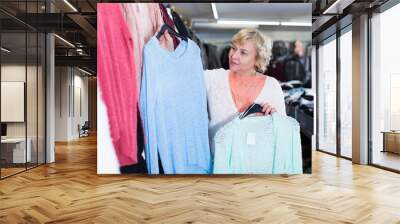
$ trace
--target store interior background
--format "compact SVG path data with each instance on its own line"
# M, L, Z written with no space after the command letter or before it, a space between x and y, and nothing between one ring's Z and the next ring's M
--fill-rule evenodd
M70 17L66 15L61 15L61 12L70 12L71 8L62 1L28 0L5 0L0 2L0 33L1 55L0 59L1 69L0 77L1 83L1 132L2 138L0 148L0 178L3 179L46 163L56 162L54 144L76 140L80 137L79 130L86 122L90 123L92 134L96 133L96 50L95 27L96 23L95 2L81 4L80 9L89 13L85 18L81 15L76 13ZM75 21L84 22L89 30L92 23L93 32L85 31ZM50 32L55 32L54 36L45 35ZM48 13L53 13L50 17Z
M204 70L221 68L228 69L228 52L231 39L241 28L256 28L275 42L280 44L274 46L270 66L266 74L276 77L282 84L292 81L292 77L283 78L284 74L269 74L269 70L278 63L282 67L285 60L293 56L293 48L291 44L297 40L303 43L306 75L302 79L298 87L285 91L286 110L288 115L293 117L299 121L301 133L303 162L303 173L311 173L311 150L313 127L313 98L315 94L315 82L312 86L311 73L311 16L312 4L284 4L280 3L270 4L261 3L257 4L239 3L217 3L213 4L209 3L166 3L167 10L171 9L179 15L188 29L192 31L200 42L196 42L207 59L203 64ZM109 132L108 120L103 118L107 117L105 105L98 94L98 126L99 130L97 161L97 170L99 174L115 174L120 173L118 162L114 151ZM310 110L307 114L301 107L302 97L292 97L301 91L310 98L307 102ZM256 24L261 22L271 24ZM308 86L304 83L307 78ZM241 24L236 23L241 20Z
M95 134L97 129L96 60L96 6L97 0L79 1L71 1L70 5L64 1L26 0L2 0L0 4L1 74L1 98L12 98L6 87L7 83L14 82L24 83L24 92L16 100L25 102L22 109L23 120L5 120L9 108L3 99L0 108L2 112L1 123L7 125L6 137L16 140L11 143L2 142L0 146L0 175L2 179L45 163L55 162L54 143L79 139L78 124L82 126L88 120L91 133ZM312 63L313 81L312 88L316 95L313 149L351 160L356 163L369 164L400 173L400 152L382 151L385 149L383 132L400 129L400 101L396 99L400 92L400 72L397 65L397 54L400 50L396 40L400 39L400 33L396 31L396 21L400 21L400 5L390 1L348 1L336 7L343 12L337 15L323 15L321 9L326 9L336 1L324 0L320 1L300 1L312 4ZM297 39L305 41L309 27L292 27L286 32L280 27L260 27L274 39L278 38L285 41ZM223 43L235 33L234 29L196 27L199 38L218 44ZM362 50L370 54L368 66L368 78L356 76L360 66L353 63ZM361 139L353 134L362 126L368 137L361 140L368 152L366 161L360 161L358 146L353 144ZM359 116L359 108L354 107L360 100L359 90L355 86L364 90L367 117L361 116L363 125L353 123ZM368 49L360 50L360 36L370 34L369 43L365 43ZM370 11L370 19L364 15L357 19L357 10L361 12ZM196 11L212 17L211 4L206 11ZM15 158L10 159L10 153L16 149L17 144L19 148ZM389 140L390 144L400 142L394 134ZM50 17L46 17L45 12L57 13ZM362 29L369 25L369 33ZM45 35L52 32L58 35Z
M352 22L352 18L357 16L349 14L340 17L334 21L339 21L340 25L324 26L325 30L315 30L313 25L313 57L316 63L313 68L314 76L317 76L317 150L354 161L353 156L361 156L354 149L352 145L360 136L352 137L356 127L352 127L356 118L361 116L364 124L361 129L365 129L364 148L368 148L368 155L364 155L367 164L394 171L400 171L400 140L399 136L400 126L400 102L398 98L400 91L400 72L396 60L396 54L400 49L396 42L400 35L394 28L396 23L400 18L400 5L389 1L381 1L374 4L366 3L352 3L345 11L354 12L365 7L371 8L370 19L364 18ZM359 67L353 66L360 56L365 56L366 75L362 77L357 77ZM368 110L363 111L353 111L353 106L361 102ZM357 96L360 90L364 91L361 97ZM360 163L358 157L355 163ZM355 28L356 35L352 34ZM364 43L359 39L364 38ZM345 4L339 7L345 8ZM373 11L373 7L379 7ZM354 98L358 101L353 103Z
M142 223L192 223L196 222L235 223L272 222L309 223L399 223L400 193L400 157L396 147L398 132L389 131L398 128L398 73L397 52L400 52L398 25L400 9L398 0L290 0L299 3L312 3L312 60L313 84L315 92L315 122L312 158L312 175L267 176L245 175L222 176L149 177L145 175L97 175L96 168L96 104L96 77L96 3L116 0L0 0L0 95L0 111L5 112L9 107L21 109L21 98L24 102L21 110L4 116L18 117L18 121L0 121L7 126L7 134L3 136L14 141L0 143L0 220L6 223L24 223L28 222L47 223L67 222L74 223L88 222L105 223L123 222ZM77 127L71 123L73 119L78 120L82 110L82 121L90 121L90 137L75 138ZM5 81L16 81L19 90L22 82L24 91L10 92ZM70 141L56 141L56 133L62 125L63 138ZM15 164L10 154L16 150L16 161L23 161ZM64 125L56 124L56 119L65 117ZM3 98L12 99L14 104L8 102L5 109ZM27 152L31 152L31 162L26 162ZM84 91L86 79L88 84L86 97ZM78 105L79 93L81 97L81 111ZM31 142L37 142L37 149L32 147ZM279 0L269 0L269 2L286 2ZM211 5L207 12L212 14ZM384 134L387 138L384 145Z

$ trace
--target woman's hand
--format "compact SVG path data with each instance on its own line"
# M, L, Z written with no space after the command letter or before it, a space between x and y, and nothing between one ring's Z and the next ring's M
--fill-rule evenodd
M271 105L267 103L263 104L261 104L262 108L262 109L263 114L261 115L271 115L273 113L277 112L276 108Z

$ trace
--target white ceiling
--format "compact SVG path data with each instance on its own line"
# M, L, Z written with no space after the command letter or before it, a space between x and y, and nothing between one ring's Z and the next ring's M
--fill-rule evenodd
M171 3L172 8L177 12L183 17L185 18L198 19L213 19L213 15L211 7L211 3Z
M311 3L215 3L219 17L219 19L224 20L269 21L280 21L303 22L311 22L312 11L312 7ZM198 20L214 20L211 3L171 3L170 5L181 15L185 18L189 18L195 21Z
M312 3L215 3L218 12L219 20L230 20L241 21L286 22L311 23L312 15ZM192 28L203 41L208 41L214 43L224 43L230 40L239 29L244 27L236 25L217 24L213 15L211 3L171 3L172 8L185 19L192 21ZM256 27L274 40L281 40L288 41L299 40L307 42L311 40L311 26L306 27L298 26L271 26L264 25Z

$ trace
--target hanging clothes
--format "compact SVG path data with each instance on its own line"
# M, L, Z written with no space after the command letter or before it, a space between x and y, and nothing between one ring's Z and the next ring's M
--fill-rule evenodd
M150 174L159 174L158 153L165 174L206 174L211 172L211 162L208 135L208 124L206 91L199 49L193 41L181 41L178 47L172 52L165 49L161 46L158 39L154 36L146 45L144 51L144 61L142 85L140 100L140 107L143 118L146 144L145 148L147 167Z
M173 19L173 21L177 29L180 34L186 37L189 37L189 34L187 28L181 18L175 11L171 10L171 14Z
M215 137L215 152L213 173L218 174L302 174L302 154L299 125L297 121L290 117L276 113L269 116L264 116L248 117L241 119L237 118L219 130Z
M132 165L137 163L137 146L136 137L137 115L137 102L138 104L136 75L136 67L133 50L135 46L126 23L123 16L121 6L117 4L102 3L98 5L98 58L97 62L99 87L101 88L102 96L104 102L106 106L110 129L110 132L113 144L120 166Z
M283 67L283 77L285 82L293 80L298 80L304 83L307 74L304 66L305 58L294 54L288 57L284 60Z
M204 44L204 46L207 54L208 62L208 69L217 69L222 67L221 64L220 59L217 55L217 46L214 45L209 43L208 43Z
M120 172L121 174L140 173L147 174L147 168L145 160L142 155L142 154L144 150L144 140L142 122L140 122L141 118L140 113L136 113L138 114L137 119L138 119L137 126L137 156L138 160L137 164L135 164L127 166L121 166L120 168Z
M227 69L225 70L229 69L229 56L230 46L225 46L227 47L224 47L221 53L220 59L222 68Z
M222 127L238 116L239 112L236 106L231 92L231 88L229 80L229 70L219 69L205 70L205 80L207 91L208 107L210 120L209 123L209 134L211 150L213 153L214 149L213 139L216 132ZM272 77L267 77L261 91L254 102L260 104L267 103L276 108L277 112L282 114L286 114L284 98L283 92L280 85L277 80Z
M135 44L133 49L135 57L136 73L137 87L137 99L139 96L142 72L143 50L144 46L149 40L161 27L164 23L158 3L121 3L125 19L127 23ZM139 124L137 127L137 144L138 151L137 155L139 163L137 164L121 167L121 173L142 173L147 172L145 161L142 156L142 152L144 147L143 138L143 127ZM166 48L172 50L174 49L174 45L173 41L162 36L160 39L160 43ZM137 118L141 120L140 113Z
M283 41L275 41L273 42L272 51L272 58L270 61L266 71L265 72L266 75L271 76L275 78L282 83L285 79L284 78L284 61L287 56L288 52L288 49L285 42Z
M139 96L142 72L143 47L149 40L160 28L164 24L160 9L159 4L155 3L121 3L125 19L127 23L133 39L133 41L135 44L135 48L133 49L135 57L136 72L137 84L138 87L137 92L138 92L137 96ZM174 43L169 43L167 39L162 37L160 40L164 46L171 45L171 49L173 44Z
M159 3L159 8L161 11L162 18L165 24L166 24L175 29L175 24L171 17L169 15L165 6L161 3ZM172 35L174 46L175 49L179 44L179 41L177 37L173 36Z
M283 72L283 61L279 60L272 59L267 67L266 72L265 70L264 74L275 78L279 81L282 82L284 81Z

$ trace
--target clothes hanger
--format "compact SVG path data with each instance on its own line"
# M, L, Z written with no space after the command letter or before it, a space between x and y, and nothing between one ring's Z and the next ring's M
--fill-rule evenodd
M242 119L248 116L249 115L256 113L262 113L262 111L263 107L259 104L254 103L248 107L239 117L239 119Z
M156 39L160 39L160 38L164 33L167 29L169 33L171 35L172 35L176 36L182 39L183 40L187 41L188 39L188 38L176 32L173 28L166 24L163 24L161 28L156 37L158 38Z

